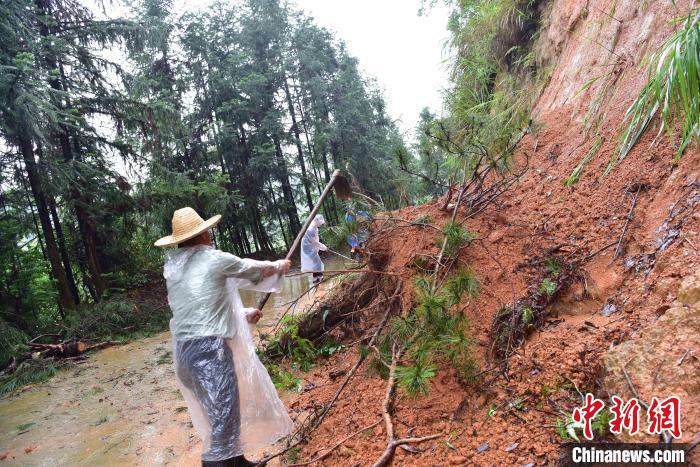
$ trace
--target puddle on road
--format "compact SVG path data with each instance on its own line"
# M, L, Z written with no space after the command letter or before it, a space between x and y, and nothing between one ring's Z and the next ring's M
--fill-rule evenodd
M192 466L199 465L200 441L191 425L188 413L176 384L172 363L170 334L166 332L151 337L95 353L84 363L63 371L49 381L0 400L0 457L7 456L0 465L43 466L74 465L107 466L128 465L173 465ZM275 324L290 302L306 292L311 283L308 275L285 278L282 292L276 295L266 305L260 327L264 329ZM307 294L297 303L297 313L332 286L326 284L315 296ZM257 293L243 292L243 302L252 307L257 300ZM344 264L331 261L326 263L328 269L341 269Z

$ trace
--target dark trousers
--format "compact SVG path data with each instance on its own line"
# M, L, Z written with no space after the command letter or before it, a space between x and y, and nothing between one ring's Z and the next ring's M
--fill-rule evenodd
M224 338L218 337L206 337L196 339L176 341L177 375L185 387L192 391L206 413L211 429L210 448L201 455L203 460L223 460L241 454L239 442L240 432L240 410L237 380L231 351Z

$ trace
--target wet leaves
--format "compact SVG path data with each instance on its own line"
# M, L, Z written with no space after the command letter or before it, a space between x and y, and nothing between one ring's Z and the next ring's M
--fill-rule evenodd
M26 422L28 423L23 423L16 426L17 431L21 433L18 434L26 433L30 427L31 427L36 424L34 423L36 422Z

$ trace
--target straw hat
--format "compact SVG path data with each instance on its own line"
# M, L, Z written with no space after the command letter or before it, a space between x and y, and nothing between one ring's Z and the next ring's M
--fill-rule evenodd
M174 212L172 220L172 234L158 240L153 244L158 247L164 247L173 246L195 237L200 234L213 227L220 221L222 215L216 215L205 221L199 216L195 210L189 207L185 207Z

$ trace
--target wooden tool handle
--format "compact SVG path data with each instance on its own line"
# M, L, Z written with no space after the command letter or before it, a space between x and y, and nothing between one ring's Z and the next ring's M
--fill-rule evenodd
M316 204L310 213L306 221L295 239L286 256L285 259L290 260L294 255L299 247L304 235L321 207L323 202L332 189L335 182L341 175L340 170L335 170L332 175L330 180L324 189ZM267 302L271 294L270 292L264 295L258 303L257 308L261 310Z

